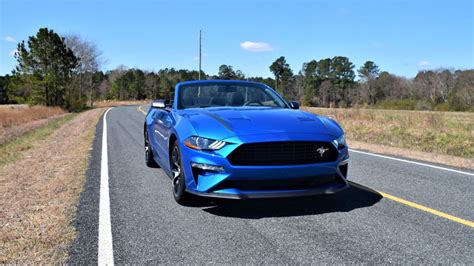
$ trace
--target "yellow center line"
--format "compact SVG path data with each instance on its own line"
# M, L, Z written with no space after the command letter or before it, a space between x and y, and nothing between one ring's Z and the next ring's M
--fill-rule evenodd
M353 182L350 182L350 184L356 187L370 192L374 192L378 193L385 198L389 199L402 204L424 211L443 218L474 228L474 222L467 220L436 210L416 203L406 200L400 198L380 191L374 190L368 188Z
M143 109L142 111L142 106L140 106L136 109L145 115L147 114Z
M383 192L371 189L353 182L348 182L352 185L359 188L373 193L377 193L386 198L394 201L411 207L417 209L424 211L443 218L474 228L474 222L457 217L425 206L394 196ZM136 109L145 115L147 114L142 108L142 106L140 106Z

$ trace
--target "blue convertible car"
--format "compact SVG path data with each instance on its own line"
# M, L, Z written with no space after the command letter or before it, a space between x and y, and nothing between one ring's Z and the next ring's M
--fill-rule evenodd
M271 88L263 84L244 81L209 81L182 82L176 86L174 101L170 104L159 100L152 103L145 120L144 127L145 158L147 166L160 166L171 178L174 197L179 204L189 203L190 194L203 196L244 199L311 195L337 192L348 187L347 176L349 155L342 128L333 119L297 110L300 105L296 102L287 102Z

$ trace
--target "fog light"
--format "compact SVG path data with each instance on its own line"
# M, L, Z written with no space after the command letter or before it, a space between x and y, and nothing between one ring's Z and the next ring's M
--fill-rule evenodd
M192 167L200 169L206 171L223 172L224 172L224 167L222 166L211 165L207 164L199 163L192 162L191 165Z

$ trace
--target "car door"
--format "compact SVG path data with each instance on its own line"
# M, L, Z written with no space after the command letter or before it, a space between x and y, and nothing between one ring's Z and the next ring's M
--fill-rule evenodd
M158 145L158 149L156 151L163 166L169 166L169 154L168 148L169 150L168 144L169 138L173 124L174 124L174 120L171 115L170 112L163 110L156 115L154 125L154 131L155 139Z
M157 155L160 162L163 162L162 158L163 156L163 146L162 148L163 142L163 136L162 136L160 131L159 130L160 126L160 122L159 122L161 118L165 113L165 111L163 110L156 110L152 116L153 120L152 127L153 127L152 132L153 139L156 146L152 147L156 158Z

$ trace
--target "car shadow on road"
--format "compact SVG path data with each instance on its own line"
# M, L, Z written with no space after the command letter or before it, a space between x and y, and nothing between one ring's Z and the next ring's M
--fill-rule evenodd
M374 205L382 199L382 195L368 188L364 189L358 186L352 186L341 192L333 194L299 198L266 199L258 200L219 200L207 201L207 206L201 206L205 212L219 216L252 219L257 219L269 217L281 217L298 216L313 215L336 212L348 212L360 208L368 207Z

